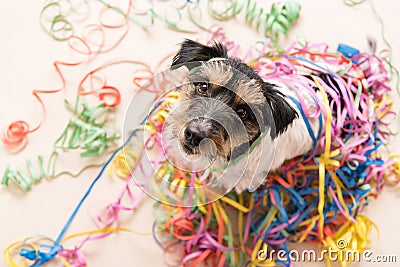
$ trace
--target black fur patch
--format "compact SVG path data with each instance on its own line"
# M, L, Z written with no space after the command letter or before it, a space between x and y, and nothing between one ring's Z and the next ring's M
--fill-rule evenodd
M284 95L274 86L268 83L263 82L263 91L269 106L270 107L275 124L275 131L271 131L271 137L274 138L279 135L286 131L289 125L297 118L298 118L298 114L294 108L288 104L288 102L284 99Z
M191 69L195 67L200 65L200 61L207 61L213 58L227 58L227 49L223 44L219 43L215 43L211 46L206 46L192 40L186 39L182 44L181 42L181 47L178 53L174 57L172 62L171 69L176 69L184 65Z
M266 99L271 111L275 126L275 129L271 129L271 137L274 138L279 135L283 133L293 121L294 119L298 118L298 114L287 102L284 98L284 95L279 91L277 87L273 85L263 81L253 69L249 66L238 59L230 58L227 63L233 68L237 70L247 76L248 78L256 80L262 87L263 93ZM264 116L268 119L271 115L267 110ZM267 122L268 126L272 127L273 125Z

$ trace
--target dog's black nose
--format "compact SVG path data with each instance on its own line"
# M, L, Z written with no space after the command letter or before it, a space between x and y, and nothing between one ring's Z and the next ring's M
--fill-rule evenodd
M194 146L199 146L200 142L204 139L207 138L207 134L203 131L201 131L198 127L191 125L186 128L184 132L185 138L187 142Z

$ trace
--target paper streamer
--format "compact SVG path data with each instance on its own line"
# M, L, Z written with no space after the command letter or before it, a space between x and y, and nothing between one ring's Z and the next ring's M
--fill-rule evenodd
M50 35L57 40L65 40L72 51L78 54L82 59L71 62L56 60L53 65L61 81L61 86L56 89L47 90L37 89L33 90L32 94L39 103L42 110L42 114L36 126L32 128L28 122L21 120L13 122L5 129L1 138L2 142L14 152L18 152L25 148L27 144L29 134L36 131L40 128L46 113L45 105L40 96L42 94L50 94L59 92L65 89L66 85L66 78L62 71L62 67L74 67L86 62L90 62L96 55L107 52L115 48L124 38L128 32L129 28L129 24L127 18L131 2L127 3L126 11L121 11L124 15L116 21L109 21L104 18L110 7L105 5L101 8L97 24L87 24L80 36L73 34L71 22L66 19L67 13L84 13L85 18L89 8L87 1L76 2L67 0L68 1L50 1L46 3L41 14L42 27L47 28L42 21L50 21ZM106 106L115 107L119 104L120 98L120 94L118 89L106 83L105 77L93 77L93 73L88 74L92 80L90 93L82 92L81 83L77 89L80 96L92 94L97 96ZM101 87L93 88L94 84L93 81L99 78L103 83ZM116 100L112 103L105 103L105 97L112 95ZM101 68L109 67L106 62ZM109 65L114 65L117 63L113 62ZM113 36L110 42L110 35ZM145 65L143 62L139 64Z
M12 184L25 191L31 190L32 186L40 182L44 179L54 179L63 174L75 177L88 168L100 166L103 164L102 156L107 153L116 146L115 141L119 139L119 134L111 124L107 116L111 109L105 106L100 102L94 106L90 106L78 97L73 106L65 99L65 106L73 115L65 129L62 133L56 140L54 144L54 149L47 161L43 155L38 155L36 160L27 159L25 167L8 165L3 175L1 184L9 188ZM91 158L96 159L76 172L63 171L59 171L57 164L61 155L70 151L80 151L81 158Z
M157 234L156 239L165 250L172 245L183 248L184 254L181 264L185 266L196 266L201 262L207 261L213 266L241 266L245 263L249 266L271 266L275 264L286 266L292 266L290 259L283 261L272 258L261 262L257 257L257 252L263 248L266 253L272 249L288 251L287 241L321 244L328 248L337 249L339 240L350 244L347 250L354 249L361 252L369 247L369 237L375 225L365 217L359 214L365 205L380 193L385 183L399 186L399 159L394 155L385 160L379 156L377 150L389 135L383 126L383 118L391 113L392 102L385 97L392 90L387 86L388 74L378 56L356 53L349 59L339 53L329 52L329 47L325 44L308 44L305 48L297 44L278 56L269 50L268 57L262 56L256 61L249 63L265 78L270 78L291 84L296 88L310 92L321 106L321 110L311 112L302 104L301 93L297 103L302 109L302 116L306 124L310 118L324 117L326 128L323 134L314 138L316 142L316 147L312 154L290 160L268 178L266 184L254 193L244 193L238 196L233 193L207 206L200 206L196 209L171 207L163 203L156 204L156 212L160 217L155 226L167 227L162 238ZM185 177L178 176L178 171L161 164L158 174L162 173L163 180L176 181L163 191L163 198L187 199L190 181L194 178L195 189L201 184L197 175L192 179L189 173ZM296 74L306 70L315 75L310 79ZM233 232L231 218L239 219L238 228ZM195 192L194 199L201 205L201 192ZM323 103L318 100L315 87L323 96ZM363 239L353 240L355 231ZM342 265L346 266L346 259L338 259ZM252 203L250 209L243 206L243 203ZM327 66L339 71L332 72ZM381 66L375 70L371 66ZM321 79L323 73L327 78ZM175 184L181 185L177 190ZM188 180L181 184L182 179ZM163 184L157 184L161 189Z

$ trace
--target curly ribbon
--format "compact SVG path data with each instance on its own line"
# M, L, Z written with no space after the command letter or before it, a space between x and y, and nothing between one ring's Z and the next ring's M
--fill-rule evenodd
M84 0L78 3L69 0L65 1L59 1L55 0L46 3L42 11L41 16L42 25L47 31L47 26L44 26L46 21L50 21L51 25L49 31L52 37L58 40L66 40L71 50L84 57L83 59L73 62L55 61L53 64L57 74L60 78L62 84L60 88L52 90L33 90L32 94L40 104L42 111L41 119L37 125L33 128L26 122L21 120L13 122L5 129L1 138L4 144L17 153L26 147L28 134L36 131L40 128L46 112L45 104L39 95L60 92L66 87L66 80L61 69L61 66L73 67L92 60L97 54L104 53L113 49L122 41L128 32L129 28L129 23L127 18L132 1L128 1L128 7L124 12L119 8L123 15L123 19L117 22L104 20L105 15L111 7L104 5L99 13L99 24L90 24L85 27L82 36L74 35L71 23L66 18L68 13L88 13L80 9L89 9L88 2ZM116 107L120 101L120 94L118 89L106 83L105 77L99 75L95 72L108 67L107 63L88 75L91 79L90 92L83 92L81 87L85 81L84 79L78 88L78 94L83 95L96 94L105 106ZM114 42L108 43L106 42L109 31L117 32ZM95 89L95 79L100 80L102 86ZM111 97L115 100L110 103L105 100ZM140 65L148 69L146 64L142 63L137 63ZM113 65L117 64L116 61L108 64Z
M294 22L298 19L301 9L301 5L294 1L278 2L273 3L270 12L268 13L262 8L259 5L256 1L249 0L243 1L224 1L226 9L220 11L213 7L215 1L213 0L208 2L208 9L211 16L215 19L225 21L234 18L241 13L245 14L246 22L251 25L255 24L257 31L264 23L263 34L268 37L270 33L277 38L282 33L286 35Z
M230 1L226 0L222 1L223 9L215 7L215 1L208 1L207 8L208 12L213 19L220 21L226 21L234 18L243 12L246 22L251 25L255 25L257 31L263 24L263 32L266 37L271 33L276 38L282 33L286 35L291 27L299 17L301 6L297 2L289 1L276 2L272 4L271 10L267 12L254 0L237 1L239 0ZM185 17L183 12L186 8L188 20L199 29L209 31L211 27L207 27L202 24L203 13L202 12L202 3L199 1L183 1L183 4L179 6L173 5L166 6L161 4L156 6L153 2L149 1L145 4L148 6L141 7L133 1L130 6L133 14L124 14L120 9L116 8L104 0L97 0L121 15L125 15L130 22L144 29L147 29L154 25L156 20L166 24L169 29L180 32L191 33L195 33L196 31L181 27L178 25L186 24ZM141 17L146 17L146 22L142 22ZM165 7L160 11L160 6Z
M6 264L11 267L32 266L41 266L36 263L42 261L47 262L49 258L55 256L60 248L59 246L54 246L54 241L49 238L41 236L36 237L30 237L26 238L19 242L16 242L7 247L4 254Z
M81 157L94 157L102 155L105 150L111 143L119 138L119 133L113 133L109 134L104 128L106 118L102 121L98 121L100 117L106 113L109 109L101 102L90 109L85 103L82 103L82 109L79 114L76 108L72 111L77 118L73 120L70 120L67 126L61 135L56 141L54 145L54 149L70 150L78 148L82 150ZM72 108L67 100L66 103L67 107Z
M102 160L98 163L92 163L84 167L75 174L68 171L56 172L56 166L60 153L71 150L81 150L81 157L95 157L100 158L110 147L114 147L113 142L119 138L119 134L110 128L108 131L104 128L109 124L107 117L107 112L109 112L109 108L104 106L102 102L92 107L90 107L78 97L73 107L66 99L64 103L76 118L70 120L66 128L60 136L55 142L53 151L45 168L45 158L41 154L37 158L37 165L30 159L26 159L26 167L12 167L8 165L3 176L1 184L8 187L13 184L25 191L29 191L35 183L39 183L44 178L53 179L63 174L67 174L74 177L78 176L82 172L86 169L97 166L102 165Z
M136 134L137 130L134 130L128 137L124 144L117 149L113 153L102 167L98 175L94 180L74 210L55 241L48 238L44 239L49 240L51 244L43 244L39 241L37 245L30 245L29 249L23 248L24 242L21 243L17 242L17 248L18 254L22 259L24 261L29 260L33 262L33 266L42 266L48 262L53 260L60 253L63 255L68 255L67 260L63 259L62 261L69 264L68 258L80 256L80 254L75 250L63 250L61 243L63 238L76 215L94 187L101 177L107 167L118 153L127 145ZM12 252L10 252L13 247L13 245L5 250L5 256L7 263L11 266L16 266ZM103 229L103 237L108 235L114 231L107 231L108 227L113 223L106 223ZM90 233L84 240L83 243L89 240L98 239L99 237L93 239ZM132 197L127 186L123 191L122 195L127 191L129 197ZM85 264L79 266L85 266L86 264L83 259L78 261L80 265L81 263ZM114 213L116 210L125 209L121 205L120 208L114 209ZM117 202L118 206L120 204L122 196L121 196ZM147 118L145 118L141 124L143 125ZM114 220L118 225L118 219ZM135 202L139 204L139 201Z
M45 166L44 161L44 157L40 155L37 158L38 163L35 168L35 165L30 158L26 160L26 167L12 167L8 165L3 175L1 184L6 187L10 187L12 183L24 191L30 191L33 185L40 182L44 179L54 179L62 175L67 175L71 177L77 177L83 173L86 170L90 168L98 167L103 165L103 161L101 159L99 162L86 165L76 172L67 171L67 170L56 172L56 166L58 161L59 153L57 152L53 152L50 157L47 164L47 169Z
M127 12L122 11L106 1L102 0L97 0L100 2L109 9L110 9L117 13L125 16L128 21L146 30L147 29L154 25L156 20L158 20L166 24L169 29L180 32L190 33L194 33L194 31L182 28L178 25L182 23L182 16L181 9L185 8L186 4L179 6L170 5L165 8L163 12L158 11L156 7L153 2L149 1L147 7L141 9L134 1L129 1L129 7L134 14L132 15ZM146 18L147 22L142 22L140 17L149 16ZM171 13L175 14L179 19L171 18Z
M325 124L326 122L325 139L325 150L317 159L319 166L319 181L318 179L319 187L319 195L318 210L320 217L318 226L321 239L323 239L324 235L323 231L324 219L324 214L323 208L324 210L325 182L325 173L327 168L332 167L339 167L339 162L330 158L334 156L337 156L339 152L337 149L336 153L331 153L331 129L332 115L329 108L329 104L327 95L321 85L315 77L313 77L314 81L322 95L326 113L326 118Z
M43 7L40 15L40 19L41 25L44 30L49 33L52 38L58 41L64 41L71 37L74 33L72 22L67 18L73 15L78 15L79 20L85 19L89 14L90 9L89 4L87 0L83 0L79 2L67 0L68 1L60 1L55 0L51 1L47 1Z
M25 148L27 141L27 135L38 130L41 126L41 120L38 125L31 130L28 123L24 121L19 120L11 123L4 131L1 139L4 144L15 152L18 152ZM42 114L46 113L45 112L45 107L44 103L38 94L47 94L59 92L62 89L57 89L55 90L33 90L32 95L36 98L40 105L42 109ZM54 65L58 71L58 69L56 62Z
M369 249L370 244L372 243L370 239L371 233L374 228L379 233L377 226L364 215L358 215L355 222L348 222L341 226L337 233L332 237L328 237L324 240L324 244L328 249L336 251L338 257L338 261L342 266L346 266L350 263L357 260L356 256L350 257L345 255L356 255L353 253L357 252L361 254L367 249ZM331 259L328 257L326 257L327 265L329 267L331 266Z
M55 262L54 257L57 256L57 260L61 263L60 266L69 267L83 267L87 266L86 260L78 245L73 249L66 249L61 246L54 246L54 240L41 236L36 236L34 237L29 237L14 243L7 247L4 253L6 264L11 267L15 267L28 266L27 264L31 264L30 266L40 266L41 262L53 260L53 265ZM150 235L153 233L143 233L134 231L130 229L118 227L114 228L110 227L103 228L71 235L63 239L61 243L80 237L86 237L85 241L88 241L87 237L90 236L92 241L111 234L119 232L132 233L138 235Z
M298 93L299 104L302 109L304 122L309 124L309 119L323 116L326 128L314 138L317 145L313 152L305 157L293 159L287 162L275 173L271 174L265 185L254 193L246 193L236 196L232 193L207 206L201 206L196 209L174 207L169 207L164 201L155 205L155 211L160 217L156 229L165 229L163 240L158 236L154 237L163 248L167 248L173 244L185 248L182 262L183 266L197 266L201 262L207 262L214 266L225 265L240 266L247 260L246 266L292 266L294 262L269 259L263 261L258 259L257 252L262 248L266 253L271 249L282 249L288 251L286 241L318 243L332 249L337 248L333 245L340 239L353 238L351 249L362 251L367 248L369 235L374 227L373 223L359 213L364 205L381 192L384 183L399 185L399 158L395 154L385 161L378 156L377 150L382 143L381 139L387 137L387 132L381 127L383 118L390 115L391 102L384 96L391 90L386 84L386 73L384 69L373 70L371 62L379 59L373 55L357 53L350 58L334 53L329 53L327 45L323 44L308 45L300 47L293 46L279 55L272 56L274 51L266 51L267 55L250 64L267 79L273 78L292 85L296 88L309 92L320 105L320 110L310 111ZM178 171L161 164L161 177L173 177L172 182L162 193L161 199L171 198L184 199L188 198L185 188L190 181L180 175ZM324 73L329 76L326 80L314 75L311 80L295 73L304 73L305 68L311 73ZM231 225L229 218L238 217L238 237L231 234ZM194 202L202 203L202 195L206 193L196 191ZM249 209L243 206L243 197L252 203ZM322 101L318 100L315 87L321 92ZM195 174L194 184L199 183L200 174ZM333 66L337 73L326 69L326 65ZM206 243L202 240L204 236L211 236ZM223 254L225 263L219 262ZM228 216L225 210L235 213ZM345 262L341 258L340 263L345 266ZM160 129L155 124L153 129Z
M32 161L28 159L26 162L27 167L26 171L19 167L13 169L8 165L3 176L1 184L7 187L10 185L10 181L16 185L20 188L25 191L29 191L34 183L38 183L44 178L50 178L55 176L55 165L57 157L57 154L54 152L51 156L46 169L45 166L43 156L37 156L38 164L38 168L34 168Z
M126 148L118 153L113 161L111 166L109 170L109 175L112 176L115 174L118 177L122 179L126 179L130 174L132 169L135 164L135 163L139 161L139 154L135 152L127 146Z
M76 62L69 62L55 61L54 66L62 82L61 88L47 91L43 90L33 90L32 94L38 101L42 109L42 117L36 127L32 128L27 122L20 120L13 122L5 129L2 138L4 144L16 152L24 149L28 142L27 135L40 129L45 113L45 106L39 95L46 93L55 93L65 89L65 79L59 66L77 66L94 58L97 54L104 53L113 49L124 39L129 30L129 21L145 29L152 25L156 19L163 21L173 30L185 32L194 32L179 27L182 17L181 10L187 6L196 6L200 3L186 2L180 6L169 6L166 10L171 10L178 15L178 21L174 21L168 16L169 12L165 11L165 16L159 14L153 6L145 10L138 10L132 0L126 1L124 9L101 0L97 0L103 4L99 14L98 24L87 24L80 36L74 34L72 22L67 18L73 14L83 18L89 15L90 5L86 0L76 2L68 0L64 1L52 0L45 3L40 16L42 27L55 39L61 41L67 41L72 51L85 56L87 58ZM287 34L288 30L299 16L301 6L293 1L273 3L270 13L265 13L263 9L258 7L255 1L248 0L241 5L235 0L223 13L218 13L213 7L212 0L208 5L209 13L216 19L225 20L229 17L234 17L244 10L246 14L246 21L250 24L256 23L257 30L264 21L264 31L266 35L270 32L276 37L281 33ZM118 89L106 83L98 74L100 70L117 63L112 61L89 73L79 84L78 91L80 95L96 94L105 106L116 107L120 101L120 93ZM93 84L88 92L83 91L83 85L87 79L101 79L102 86L94 88ZM147 25L141 23L130 15L132 9L135 14L145 14L150 16L151 24ZM112 11L122 15L118 21L105 21L106 14ZM118 36L113 43L106 43L108 31L118 32ZM196 21L193 17L193 8L188 8L188 13L191 21ZM148 67L144 66L144 70L151 74ZM111 103L106 101L110 97L114 99ZM201 25L197 21L195 25ZM142 63L133 62L137 65ZM147 78L152 76L146 74Z

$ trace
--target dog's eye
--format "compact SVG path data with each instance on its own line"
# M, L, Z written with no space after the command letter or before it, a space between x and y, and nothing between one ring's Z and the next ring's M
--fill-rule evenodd
M245 109L241 108L236 111L239 117L242 118L246 118L247 114L247 111Z
M196 82L198 83L194 83L195 88L198 93L202 95L206 95L208 91L208 83L204 82Z

